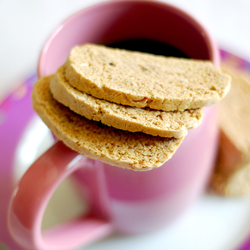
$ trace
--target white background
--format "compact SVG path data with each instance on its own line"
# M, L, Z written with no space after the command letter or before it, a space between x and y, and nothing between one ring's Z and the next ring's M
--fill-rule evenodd
M17 87L21 81L35 72L40 51L44 43L53 30L67 17L82 8L103 1L97 0L0 0L0 100L8 93ZM211 32L220 47L230 52L240 56L250 61L250 0L170 0L165 2L172 3L188 11L201 21Z

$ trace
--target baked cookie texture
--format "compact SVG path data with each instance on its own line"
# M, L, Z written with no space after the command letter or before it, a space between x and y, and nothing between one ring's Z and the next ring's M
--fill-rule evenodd
M59 68L55 74L38 80L34 86L32 97L34 109L56 136L72 149L91 158L100 160L111 165L139 171L148 170L159 167L171 158L180 145L186 135L188 130L196 127L201 123L203 115L202 107L216 103L224 97L230 88L231 77L207 61L175 58L170 58L143 53L109 48L100 45L86 44L72 49L66 62Z
M231 75L232 79L231 89L226 97L220 104L220 125L221 133L220 138L218 159L216 167L212 176L211 183L210 185L213 192L226 196L230 196L234 197L248 195L250 194L250 108L249 110L250 102L250 76L243 72L224 66L222 68L224 73Z
M50 88L54 98L61 103L76 113L85 117L91 120L99 121L106 125L116 128L132 132L141 132L155 136L180 138L186 135L188 129L192 129L200 125L203 117L203 109L199 109L180 111L173 111L169 112L154 110L147 108L137 108L121 105L97 98L78 90L70 85L65 76L65 70L63 66L61 66L52 78L50 82Z
M186 109L195 109L214 104L221 100L227 93L230 88L230 77L208 61L164 57L145 53L128 51L119 49L108 48L104 46L91 44L86 44L82 46L77 46L72 49L65 64L65 74L70 84L75 88L97 98L102 99L119 104L135 107L148 107L152 109L167 111L183 111Z
M87 119L73 112L69 109L55 100L52 95L49 87L52 76L48 76L38 80L35 84L32 94L33 107L44 122L54 133L62 141L69 147L78 152L94 159L99 159L104 162L119 167L141 171L158 167L171 158L181 143L184 137L178 138L167 138L156 136L152 136L142 133L133 133L126 131L116 129L102 124L102 123Z

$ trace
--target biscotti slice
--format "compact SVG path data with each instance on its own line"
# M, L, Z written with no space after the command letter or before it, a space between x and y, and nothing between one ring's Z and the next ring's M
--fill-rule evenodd
M220 127L221 131L219 152L217 164L211 180L211 186L213 191L219 194L227 196L237 196L250 195L250 108L250 76L246 75L242 72L229 68L224 67L222 71L232 76L232 84L231 89L227 96L220 104Z
M174 137L178 138L183 137L187 132L185 131L196 127L201 123L203 115L203 110L201 109L192 110L167 112L148 109L136 108L113 103L93 97L72 87L65 78L64 67L62 66L57 71L50 83L50 88L54 98L65 106L69 107L73 111L91 120L100 121L105 125L132 132L143 132L151 135L165 137Z
M103 99L120 104L136 107L148 107L159 110L168 111L191 109L195 109L214 104L221 100L229 90L230 86L230 77L226 74L222 73L220 69L208 61L174 58L167 57L145 53L129 51L120 49L109 48L104 46L91 44L86 44L72 49L65 64L66 70L66 77L71 85L77 89L98 98Z
M133 133L106 126L99 122L93 121L76 114L63 105L56 101L51 94L49 86L52 76L48 76L39 80L35 83L33 93L32 91L33 106L35 110L49 128L53 131L56 136L72 149L91 158L98 159L104 162L112 165L135 170L149 170L153 168L159 167L165 162L171 158L181 143L184 137L180 138L167 138L147 135L143 133Z

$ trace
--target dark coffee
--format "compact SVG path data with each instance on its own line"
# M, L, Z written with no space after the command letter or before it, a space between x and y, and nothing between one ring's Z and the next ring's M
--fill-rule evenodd
M145 52L157 55L162 55L167 56L184 58L188 58L188 57L185 53L178 49L168 44L161 42L153 40L147 39L134 39L130 40L122 41L114 43L107 45L110 47L124 49L128 50L135 51Z

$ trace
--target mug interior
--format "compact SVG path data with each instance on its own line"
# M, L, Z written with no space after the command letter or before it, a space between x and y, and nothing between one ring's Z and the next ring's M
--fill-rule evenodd
M168 4L152 1L111 1L95 5L79 12L69 18L56 29L46 43L41 53L38 66L38 76L41 77L55 73L58 67L64 63L72 47L86 43L92 43L108 45L110 44L133 39L149 39L158 41L173 46L181 51L191 58L198 59L207 59L216 62L216 58L214 45L208 32L194 19L189 15L181 10Z

